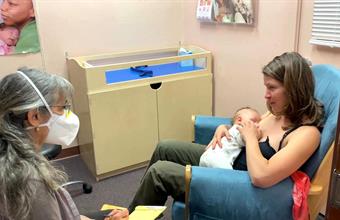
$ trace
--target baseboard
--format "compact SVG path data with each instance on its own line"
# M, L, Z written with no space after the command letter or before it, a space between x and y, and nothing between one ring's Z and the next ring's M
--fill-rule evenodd
M78 155L80 154L79 147L80 146L73 146L75 147L71 147L63 149L62 149L61 153L54 159L60 159L73 156Z

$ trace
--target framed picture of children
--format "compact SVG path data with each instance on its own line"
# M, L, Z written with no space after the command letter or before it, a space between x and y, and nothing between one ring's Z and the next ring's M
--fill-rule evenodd
M36 23L35 18L35 14L32 0L0 0L0 7L1 11L0 16L0 55L4 55L24 53L35 53L40 51L40 46Z
M252 0L213 0L213 13L215 22L220 23L227 23L248 24L253 24L254 21L253 2Z
M198 2L196 14L197 19L204 22L213 22L214 20L213 16L212 18L213 11L212 13L213 7L212 0L199 0Z

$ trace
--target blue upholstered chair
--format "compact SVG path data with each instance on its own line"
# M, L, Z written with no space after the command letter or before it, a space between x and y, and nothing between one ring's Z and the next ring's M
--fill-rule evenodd
M265 189L258 188L252 185L247 172L241 171L212 168L208 168L193 166L191 170L191 180L189 184L189 191L186 204L189 209L188 215L190 219L207 219L211 220L216 219L236 219L240 220L247 219L292 219L292 207L293 201L291 196L293 183L289 177L272 187ZM331 65L314 65L312 68L316 84L315 97L325 105L325 124L322 134L320 147L304 165L301 169L311 177L312 186L308 198L311 219L315 219L326 200L329 180L333 148L332 144L334 140L340 99L340 70ZM218 118L206 116L197 116L195 122L195 142L203 144L207 144L211 139L215 129L220 123L229 124L231 119ZM173 219L178 220L184 219L185 214L185 204L177 201L173 203L172 215Z

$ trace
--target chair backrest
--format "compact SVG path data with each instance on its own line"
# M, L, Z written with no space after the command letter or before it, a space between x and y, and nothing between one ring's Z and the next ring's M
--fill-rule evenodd
M325 115L324 127L321 136L321 141L320 146L308 161L303 165L302 170L308 174L312 178L320 164L327 152L335 137L337 123L337 119L340 99L340 70L335 67L330 65L314 65L312 69L315 81L315 97L324 105Z
M53 144L45 144L47 143L43 144L41 149L40 152L43 156L44 156L49 160L55 159L60 154L62 150L62 146L61 145Z

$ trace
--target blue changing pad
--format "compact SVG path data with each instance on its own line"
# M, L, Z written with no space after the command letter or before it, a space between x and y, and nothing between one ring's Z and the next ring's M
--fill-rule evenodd
M199 70L203 69L204 68L193 66L181 66L179 62L174 62L176 63L171 63L156 65L144 67L143 70L149 70L153 71L153 76L151 76L146 75L142 76L141 77L139 73L134 71L129 68L128 69L114 70L106 71L105 73L106 79L106 83L108 84L127 81L141 79L145 78L161 76L187 72Z

